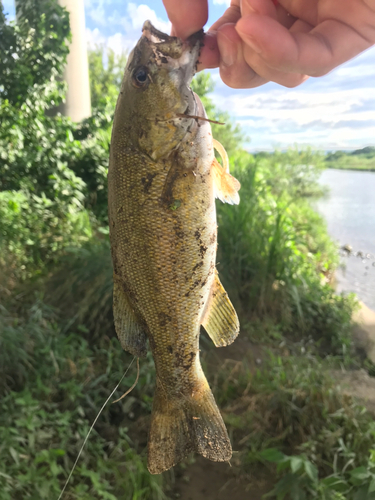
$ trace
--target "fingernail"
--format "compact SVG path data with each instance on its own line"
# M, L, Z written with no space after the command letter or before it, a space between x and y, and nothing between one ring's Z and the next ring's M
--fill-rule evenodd
M262 52L262 50L258 43L252 36L247 34L248 33L244 33L236 27L236 30L240 37L242 38L246 45L247 45L255 51L255 52L260 53Z
M237 54L237 49L236 44L231 41L228 37L219 32L217 41L220 53L221 62L226 66L231 66L236 62Z

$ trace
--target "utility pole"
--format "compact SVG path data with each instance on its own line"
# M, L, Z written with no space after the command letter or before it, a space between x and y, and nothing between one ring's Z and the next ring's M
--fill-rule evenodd
M66 101L60 109L64 116L68 116L74 121L78 122L91 115L91 103L89 77L87 47L85 28L85 23L84 0L58 0L59 4L67 9L70 15L70 25L72 36L72 40L70 46L70 52L67 58L67 63L64 72L64 79L67 83L68 87L66 97Z
M59 111L62 115L70 117L73 121L78 122L91 115L91 103L89 77L87 47L85 28L85 23L84 0L58 0L58 3L68 11L70 16L70 27L72 36L72 40L70 44L70 51L67 57L67 61L64 72L63 80L67 82L67 90L65 102L58 107L48 112L55 115Z

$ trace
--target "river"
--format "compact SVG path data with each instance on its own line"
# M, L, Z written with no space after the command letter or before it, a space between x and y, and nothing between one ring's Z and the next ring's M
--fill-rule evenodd
M340 246L350 245L354 251L349 255L343 254L342 258L343 268L337 271L337 292L348 291L355 292L359 298L369 307L375 310L375 172L327 169L322 175L320 182L330 188L329 194L317 202L317 208L326 220L329 233L333 239L337 241Z

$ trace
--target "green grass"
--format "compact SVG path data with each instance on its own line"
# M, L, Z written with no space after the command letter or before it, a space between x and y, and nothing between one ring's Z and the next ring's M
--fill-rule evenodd
M338 361L331 358L323 360L307 349L304 355L293 356L277 354L275 349L264 359L262 367L255 371L249 369L245 362L228 362L216 377L214 390L224 412L224 417L238 454L239 473L253 480L260 477L274 477L275 486L268 496L272 498L297 500L310 499L365 499L371 500L373 496L375 465L373 447L375 435L375 425L372 415L350 397L342 394L327 372Z
M121 350L118 341L105 336L93 345L85 338L86 328L63 335L55 321L57 316L38 299L23 311L23 320L10 314L5 309L1 309L0 381L1 398L0 407L0 500L48 499L57 498L91 424L100 408L121 377L132 357ZM138 423L135 432L133 421L141 414L143 419L150 413L154 381L153 364L150 357L142 363L138 386L127 399L114 405L107 405L87 443L67 491L66 498L92 499L161 500L167 499L162 487L163 476L150 476L145 464L145 452L147 425ZM136 375L135 364L112 399L120 397L133 383Z

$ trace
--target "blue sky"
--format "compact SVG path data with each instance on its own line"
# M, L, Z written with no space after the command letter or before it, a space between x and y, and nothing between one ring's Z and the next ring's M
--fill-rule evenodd
M216 83L213 97L218 107L229 112L232 116L243 128L250 141L247 145L249 150L269 150L275 147L285 148L292 145L310 145L324 150L345 149L353 149L375 144L375 47L351 61L343 65L324 77L310 79L302 85L294 89L287 89L275 84L270 83L256 89L234 90L224 85L220 78L217 70L211 71ZM170 26L161 0L126 1L122 0L85 0L87 45L103 44L117 51L130 50L140 36L143 20L150 19L160 30L169 31ZM207 28L223 13L229 1L223 0L209 0L209 18ZM6 12L14 13L14 0L2 0Z

